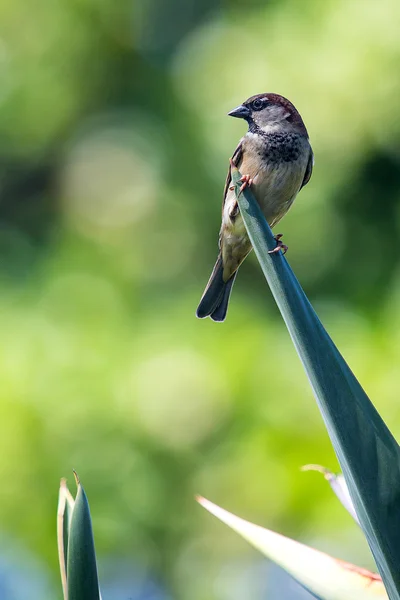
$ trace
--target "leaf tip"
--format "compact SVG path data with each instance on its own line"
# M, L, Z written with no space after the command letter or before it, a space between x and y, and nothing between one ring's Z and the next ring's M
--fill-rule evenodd
M306 464L308 465L304 465L299 469L303 472L308 471L316 471L324 475L325 479L329 480L335 477L334 473L325 467L315 464Z
M223 521L223 515L229 513L223 509L222 508L203 497L199 495L196 495L195 498L198 503L206 510L218 518Z
M73 468L73 472L75 480L77 486L80 486L80 480L78 475L76 471Z
M212 513L213 513L213 509L215 506L213 503L208 500L200 495L195 495L195 500L204 508L208 511Z

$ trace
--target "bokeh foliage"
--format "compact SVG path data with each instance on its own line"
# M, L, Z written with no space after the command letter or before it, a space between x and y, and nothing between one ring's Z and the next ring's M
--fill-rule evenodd
M397 0L273 1L268 2L150 1L38 0L30 10L21 0L4 0L0 7L0 334L0 475L3 483L0 499L1 538L11 540L35 559L36 571L58 589L54 520L58 477L76 467L89 491L102 582L109 582L108 597L121 597L127 580L125 597L142 597L150 584L156 598L231 599L245 578L249 597L262 598L257 578L246 575L258 557L232 536L221 537L215 524L201 515L192 498L196 491L241 515L372 569L366 544L323 486L297 470L303 463L337 464L302 370L254 259L247 260L237 280L227 322L222 326L196 320L193 314L215 258L222 189L229 158L245 126L226 117L227 112L252 93L274 90L291 98L304 117L316 156L315 174L280 227L290 248L288 258L325 325L395 435L400 429L397 394L400 335L399 207L400 189L399 27L400 7ZM9 562L9 542L0 547L0 563Z

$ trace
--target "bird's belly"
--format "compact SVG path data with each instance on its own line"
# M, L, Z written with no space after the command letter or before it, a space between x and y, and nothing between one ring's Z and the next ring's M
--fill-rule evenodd
M302 184L306 165L305 159L301 156L298 160L279 164L269 165L256 171L245 169L241 169L243 173L249 174L253 179L253 183L251 189L262 210L265 217L271 227L277 224L290 208ZM244 259L251 249L251 244L241 216L236 209L237 202L235 191L229 189L227 193L223 211L223 216L221 232L221 248L224 264L224 278L226 281Z
M249 173L253 179L253 183L251 189L256 199L259 204L268 223L272 227L283 217L290 207L294 200L301 186L304 177L305 165L303 159L289 163L282 163L276 166L263 168L254 173ZM228 231L235 236L239 237L246 234L246 232L240 213L232 217L237 202L234 190L228 190L224 206L223 217L223 222L227 227Z
M272 169L269 168L259 171L254 180L252 190L271 228L286 214L294 200L301 186L303 180L305 168L303 159L289 163L283 162Z

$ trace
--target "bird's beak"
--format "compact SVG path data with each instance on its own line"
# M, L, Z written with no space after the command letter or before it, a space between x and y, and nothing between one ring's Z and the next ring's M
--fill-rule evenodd
M250 114L250 109L243 105L240 105L227 114L233 117L246 119L247 118L248 118Z

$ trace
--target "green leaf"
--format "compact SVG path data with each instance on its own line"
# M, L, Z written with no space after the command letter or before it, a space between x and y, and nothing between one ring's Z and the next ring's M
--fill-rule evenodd
M381 579L378 575L332 557L300 543L246 521L221 508L202 497L197 497L198 502L207 510L231 528L266 556L284 569L303 586L322 600L387 600L388 597Z
M67 487L65 479L62 479L60 483L59 498L57 516L57 536L58 550L60 569L64 600L68 599L67 590L67 578L66 574L67 566L67 559L68 543L70 523L74 504L74 500Z
M302 471L316 471L323 474L324 478L328 481L332 489L339 500L359 526L360 524L356 512L354 508L346 482L342 474L336 474L325 467L319 465L311 464L302 467Z
M232 177L241 213L255 252L308 376L336 453L361 525L365 534L385 584L390 600L400 600L400 455L399 446L323 327L282 253L268 254L276 245L273 235L251 191L247 188L239 195L240 175L238 169L232 167Z
M94 543L90 513L88 501L84 490L76 474L74 472L78 488L72 515L69 533L67 564L67 578L68 600L100 600L99 586Z

